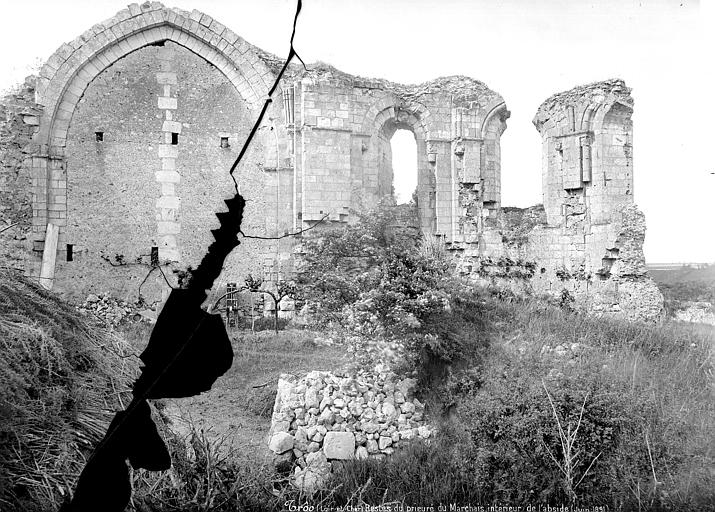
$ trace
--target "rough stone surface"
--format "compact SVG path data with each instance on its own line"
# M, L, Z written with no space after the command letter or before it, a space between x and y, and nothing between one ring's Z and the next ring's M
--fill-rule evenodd
M466 244L452 246L460 253L459 272L477 282L510 290L520 295L529 294L546 295L562 305L600 316L620 317L630 320L658 320L663 315L663 297L646 271L642 248L645 235L645 218L633 203L632 121L633 103L629 89L622 80L615 79L586 85L552 96L541 105L533 122L542 136L543 158L543 206L526 209L510 208L502 211L499 218L485 224L479 248Z
M402 441L419 437L428 438L433 435L433 429L426 424L423 418L424 405L414 395L415 379L401 380L388 371L361 374L355 378L335 375L329 372L313 371L301 378L286 374L280 376L273 412L271 431L273 435L289 436L293 441L291 447L298 466L303 468L320 453L327 459L336 460L379 456L392 454L397 446L403 446ZM298 485L316 486L322 480L319 475L301 470ZM401 394L404 401L397 410L393 404L397 393ZM313 405L316 400L321 403L322 413L317 406L306 410L308 403Z
M32 199L32 191L31 156L36 149L32 143L33 136L38 128L37 124L41 110L34 102L35 90L35 77L28 77L24 84L0 99L0 232L0 262L8 266L23 270L25 260L31 248L31 230L33 214Z
M675 312L675 319L679 321L695 323L701 323L715 326L715 309L711 303L707 302L695 302L690 304L684 309L682 309Z
M277 454L281 454L293 449L295 440L293 436L287 433L283 432L276 432L271 438L269 444L269 449Z
M248 201L242 231L267 238L311 225L326 216L333 226L343 225L393 192L390 139L397 129L411 130L417 143L417 225L423 232L440 236L458 261L458 272L484 284L547 295L593 314L652 320L660 316L662 301L641 264L644 227L633 209L632 98L623 80L613 79L586 85L554 95L542 104L533 120L543 144L543 209L521 217L520 226L508 225L512 213L501 209L501 137L510 114L502 97L480 81L464 76L443 77L411 86L349 75L323 63L306 70L298 62L290 66L280 85L285 96L272 103L239 174L239 188ZM60 226L54 279L43 283L82 299L89 293L110 293L125 300L143 281L141 293L149 304L160 304L170 289L159 274L145 281L154 246L170 280L174 270L195 266L207 249L223 199L233 194L233 183L226 174L282 64L283 60L253 46L210 17L153 3L148 10L134 5L57 50L42 69L36 81L2 104L0 191L2 222L18 224L2 234L2 261L10 260L31 275L39 275L47 223ZM295 239L278 240L247 239L228 257L219 283L240 282L249 272L270 284L294 272ZM309 409L333 405L308 397ZM344 424L346 417L331 409L334 423ZM259 301L259 307L267 308L271 301Z
M48 219L60 224L59 253L70 243L77 249L78 258L71 262L58 258L55 286L72 295L107 290L120 296L129 292L125 282L142 279L142 265L108 266L101 256L118 254L133 262L158 246L162 263L170 269L194 265L207 246L221 199L230 195L233 184L226 174L283 61L248 43L217 21L196 11L190 13L156 3L149 10L133 7L59 49L41 70L37 85L37 111L27 116L27 125L38 131L22 172L36 181L23 185L25 197L33 197L31 266L39 265ZM502 98L478 80L462 76L441 77L418 85L403 85L384 80L352 76L321 63L306 70L298 63L290 66L280 85L286 96L273 102L241 170L239 187L248 200L243 231L266 237L309 225L328 214L330 222L348 224L355 211L365 210L393 191L390 138L398 128L413 132L418 148L419 225L426 232L443 234L453 242L472 232L472 223L459 223L455 215L468 205L476 219L482 210L496 212L500 201L500 163L499 140L509 114ZM246 239L227 260L225 274L218 282L240 281L249 271L271 282L292 269L292 241L263 241ZM142 291L150 302L159 301L166 290L161 281L151 279ZM467 198L453 193L460 188L474 192Z
M310 494L321 488L330 476L332 468L325 455L322 451L309 453L305 458L303 467L299 466L296 467L292 483L304 492Z
M346 460L352 458L355 450L355 437L353 433L349 432L328 432L323 441L323 451L328 459L337 459Z

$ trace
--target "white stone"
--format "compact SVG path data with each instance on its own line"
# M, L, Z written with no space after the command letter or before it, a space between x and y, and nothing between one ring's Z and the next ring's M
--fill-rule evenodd
M305 395L305 405L307 409L313 408L317 408L320 406L317 391L313 388L307 388Z
M281 454L285 452L293 449L294 443L294 437L286 432L276 432L272 437L269 444L269 449L277 454Z
M330 425L330 424L334 423L335 419L335 416L333 412L329 409L324 409L321 414L319 418L319 422L321 423Z
M392 445L393 442L391 437L389 437L381 436L378 441L378 446L380 450L383 450L388 447Z
M175 121L168 121L168 120L163 122L162 131L172 133L181 133L182 129L182 123Z
M400 408L401 412L405 414L410 414L415 412L415 405L411 402L406 402L402 404L401 403Z
M368 434L371 434L377 432L379 428L377 424L370 422L362 424L362 431Z
M323 441L323 451L328 459L338 459L345 460L351 458L355 450L355 438L353 434L349 432L328 432Z
M388 402L385 402L382 406L382 414L383 414L390 420L397 418L398 414L393 404Z
M358 446L356 450L355 451L355 456L354 454L355 459L359 460L363 460L368 458L368 451L366 447L364 446Z
M170 109L174 110L177 109L177 98L169 98L160 96L158 99L158 108L163 109Z

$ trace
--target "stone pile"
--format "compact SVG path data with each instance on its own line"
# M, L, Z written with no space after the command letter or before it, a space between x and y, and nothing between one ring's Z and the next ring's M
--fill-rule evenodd
M152 322L152 317L156 319L156 313L150 310L146 310L146 306L131 303L105 295L100 295L90 294L76 309L81 312L91 314L99 318L111 326L116 326L128 320L139 321L143 319Z
M675 312L675 319L679 321L697 323L707 324L715 326L715 309L711 303L707 302L693 302L688 304L687 308L679 310Z
M433 434L433 429L426 425L424 418L424 405L414 396L415 380L410 378L400 379L392 373L365 374L355 377L340 376L327 372L313 371L300 379L284 373L279 380L272 420L269 448L274 452L277 469L289 470L295 464L294 483L309 492L320 486L330 473L330 460L364 459L370 457L381 458L394 453L395 449L416 438L429 439Z

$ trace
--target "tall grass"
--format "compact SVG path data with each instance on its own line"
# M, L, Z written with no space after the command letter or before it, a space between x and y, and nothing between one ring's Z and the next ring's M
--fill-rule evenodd
M114 413L129 397L128 384L135 374L137 366L130 347L120 339L92 323L54 295L29 282L18 273L2 271L0 275L0 510L55 510L71 489L90 449L103 435Z
M361 488L374 488L381 473L391 474L396 460L415 483L429 480L431 492L464 503L484 502L607 505L613 510L711 510L715 500L715 452L715 396L713 382L715 331L711 327L667 323L655 325L576 315L539 301L501 301L484 294L479 313L490 347L485 358L462 362L461 368L443 381L441 397L447 395L457 403L456 411L441 419L432 400L432 420L446 424L452 439L439 438L428 459L408 451L389 462L351 463L333 481L343 499L357 492L370 504L379 504L382 497ZM424 498L417 486L398 479L383 498L421 504L414 497ZM460 447L456 456L451 446L457 431ZM571 464L569 477L564 473L567 463Z

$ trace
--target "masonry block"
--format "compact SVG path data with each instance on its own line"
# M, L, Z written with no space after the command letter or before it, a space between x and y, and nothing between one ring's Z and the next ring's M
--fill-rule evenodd
M170 109L175 110L177 107L177 98L171 98L163 97L159 96L158 99L158 108L163 109Z

